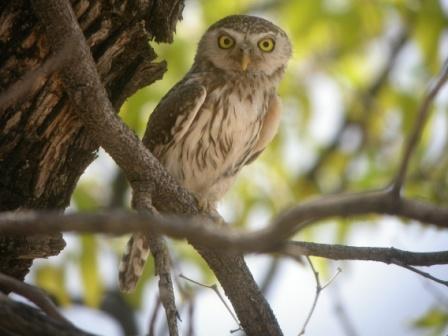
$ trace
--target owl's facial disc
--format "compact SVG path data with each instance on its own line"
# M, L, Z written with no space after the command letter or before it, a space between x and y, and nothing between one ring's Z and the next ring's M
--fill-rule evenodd
M204 61L209 62L219 69L238 75L245 74L256 75L261 74L269 76L275 72L284 69L291 55L291 45L287 36L282 30L268 21L260 18L248 16L230 16L219 21L215 24L211 26L201 39L196 56L195 61L196 65L205 64Z

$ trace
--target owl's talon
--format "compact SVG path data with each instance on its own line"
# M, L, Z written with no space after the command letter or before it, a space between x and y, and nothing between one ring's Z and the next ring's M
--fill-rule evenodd
M210 201L206 199L197 198L198 206L200 212L208 213L212 213L216 211L216 209L215 202Z

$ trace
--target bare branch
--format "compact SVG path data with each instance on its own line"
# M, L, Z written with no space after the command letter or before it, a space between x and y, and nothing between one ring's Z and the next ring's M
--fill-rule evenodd
M94 336L94 334L81 330L70 324L56 320L45 315L39 310L29 305L17 302L0 293L0 314L2 317L0 320L0 330L2 331L2 335L35 335L58 336Z
M392 197L389 191L378 191L353 194L343 194L306 202L282 213L265 229L244 233L227 225L218 227L210 223L210 218L202 216L191 217L169 216L162 217L139 213L131 213L122 211L82 214L68 214L64 216L57 212L8 212L0 214L0 235L49 233L67 231L115 234L122 234L132 232L148 232L151 228L174 238L186 238L203 246L212 246L215 251L223 249L227 252L230 246L241 252L263 252L276 250L291 236L310 223L327 218L355 216L375 213L401 216L406 218L429 222L438 226L446 228L448 224L448 208L441 207L426 202Z
M157 297L155 305L152 312L149 324L148 332L148 336L156 336L156 325L157 317L160 311L161 303L160 297Z
M218 289L216 284L211 285L207 285L203 284L185 276L182 274L180 274L179 277L184 279L197 285L205 288L212 289L226 308L230 315L231 315L235 322L239 327L238 329L234 330L231 331L233 332L240 331L242 327L237 318L231 309L227 304Z
M195 335L194 324L195 304L194 298L193 297L188 303L188 326L186 335L189 336L193 336Z
M322 291L330 285L336 278L340 273L342 270L338 267L336 272L325 285L322 286L320 280L319 274L316 270L311 260L307 255L306 258L312 270L315 280L316 284L316 288L315 295L311 308L304 323L300 332L299 331L299 336L303 335L305 334L307 325L308 325L317 305L318 300Z
M71 326L72 324L59 312L57 308L51 300L42 290L38 288L18 280L14 278L4 274L0 273L0 290L6 293L13 292L20 295L24 297L35 304L45 312L49 316L56 320L60 321L67 324Z
M433 276L430 274L426 272L420 270L412 266L404 264L400 261L396 260L393 260L393 263L409 270L422 276L435 282L443 285L448 287L448 280L442 280Z
M268 269L265 274L263 278L260 282L260 289L262 293L266 296L268 293L272 285L273 281L278 273L280 264L280 258L276 257L274 257L270 262Z
M392 188L395 195L399 195L404 182L405 181L408 168L411 157L416 147L429 115L430 111L430 106L442 87L448 79L448 60L446 60L438 79L428 87L428 89L423 101L419 109L418 116L416 120L411 134L407 140L403 150L403 154L400 166L392 184Z
M448 264L448 251L432 252L410 252L394 248L362 247L327 244L322 244L309 242L295 241L285 242L285 245L278 251L292 257L309 256L315 256L335 260L361 260L382 262L388 264L422 266L427 266L444 264Z
M448 286L448 281L438 279L431 275L416 268L410 265L424 266L428 266L440 264L448 264L448 251L432 252L413 252L405 251L394 248L384 248L362 247L322 244L303 242L287 242L279 252L294 258L298 258L303 255L310 256L318 256L336 260L363 260L383 262L387 264L394 264L407 269L443 285Z
M357 332L354 324L345 307L344 302L340 294L337 283L330 288L330 295L332 298L334 310L336 316L341 328L346 336L357 336L359 332Z

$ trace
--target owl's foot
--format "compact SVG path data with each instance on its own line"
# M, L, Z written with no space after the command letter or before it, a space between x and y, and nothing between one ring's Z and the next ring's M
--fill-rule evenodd
M215 210L216 212L216 203L213 201L212 201L202 198L197 197L198 205L200 211L202 212L209 213L213 213Z
M216 203L215 201L211 201L207 199L197 197L198 205L200 212L203 213L210 215L212 218L217 219L215 218L220 218L220 216L216 208Z

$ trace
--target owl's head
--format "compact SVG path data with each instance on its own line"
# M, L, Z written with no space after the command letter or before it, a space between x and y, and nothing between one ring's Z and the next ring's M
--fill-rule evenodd
M195 61L196 63L205 61L209 61L216 67L225 71L236 72L246 72L263 73L268 76L279 70L284 68L291 55L291 44L288 37L284 31L269 21L258 17L243 15L233 15L224 18L210 26L199 43Z

